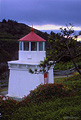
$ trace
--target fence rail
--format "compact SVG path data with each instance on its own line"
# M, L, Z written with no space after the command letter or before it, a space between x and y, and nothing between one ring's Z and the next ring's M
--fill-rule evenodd
M76 71L75 68L75 67L72 68L67 70L61 71L63 70L54 70L54 75L67 75L71 74Z
M56 76L63 75L67 75L71 74L76 71L74 66L73 68L70 68L72 69L61 71L63 70L54 70L54 75ZM0 89L4 89L4 88L8 87L8 80L0 80Z
M8 80L0 80L0 90L5 88L8 87Z

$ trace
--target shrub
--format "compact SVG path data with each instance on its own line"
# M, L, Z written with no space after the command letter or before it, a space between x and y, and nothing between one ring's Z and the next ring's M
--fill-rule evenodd
M77 74L75 75L74 75L65 79L63 82L63 84L68 86L74 90L81 90L81 75Z
M64 86L61 84L43 84L45 85L40 85L34 90L29 92L31 93L27 96L25 96L23 101L25 102L29 102L38 103L36 102L40 103L44 101L49 100L54 96L55 98L60 97L62 97L70 95L69 93L72 91L68 88L69 87Z
M38 105L34 104L36 105L31 104L28 106L21 107L13 113L13 114L10 119L11 120L22 120L20 119L25 120L25 119L28 120L65 120L63 119L67 118L66 120L74 118L73 120L76 119L81 120L81 95L79 96L71 97L57 98L56 100L52 101L42 102L42 103Z
M8 119L11 114L12 116L12 114L18 107L17 103L18 104L19 103L15 100L13 100L8 97L2 96L0 96L0 106L1 118L5 120L7 120Z
M58 119L62 120L66 118L69 119L73 117L81 119L81 85L81 76L79 75L75 75L66 79L65 80L63 84L65 85L59 84L51 84L39 85L35 90L31 91L29 95L24 97L24 99L20 102L16 102L18 101L13 100L8 97L1 96L0 99L0 106L1 118L5 120L9 119L12 120L24 119L33 120L43 120L41 119L48 120L58 120ZM75 94L75 90L76 92L78 94Z

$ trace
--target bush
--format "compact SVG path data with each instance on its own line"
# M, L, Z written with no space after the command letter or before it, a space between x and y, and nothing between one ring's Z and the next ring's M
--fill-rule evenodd
M12 59L11 58L11 57L9 53L1 48L0 49L0 64L2 62L6 62Z
M49 100L54 96L55 98L60 97L68 96L71 94L69 94L71 91L68 87L64 86L61 84L43 84L45 85L40 85L34 90L29 92L31 93L27 96L25 96L23 101L26 102L24 101L29 102L38 103L36 102L40 103L44 101Z
M56 100L47 102L42 102L42 103L38 105L34 104L36 105L31 104L28 106L20 107L17 111L16 110L13 114L10 119L11 120L22 120L20 119L25 120L25 119L28 120L64 120L64 118L67 118L67 120L72 118L76 119L74 118L78 118L78 120L80 120L81 118L81 96L74 96L76 97L71 97L67 98L69 97L61 98L57 98Z
M81 87L81 75L80 74L76 74L72 76L67 78L63 81L63 84L68 85L66 86L70 86L69 87L74 89L79 87L80 89Z
M10 97L0 97L0 108L1 116L2 120L22 120L26 119L29 120L59 120L57 119L62 120L66 118L68 119L72 119L73 117L81 119L81 75L75 75L73 76L68 78L62 83L65 85L59 84L51 84L39 85L35 90L31 91L29 95L24 97L24 99L20 102L18 102L9 98ZM74 93L76 92L77 94Z
M12 114L18 107L18 102L15 100L10 99L9 97L1 96L0 97L0 107L1 117L2 119L7 120L8 119L11 114L12 116Z

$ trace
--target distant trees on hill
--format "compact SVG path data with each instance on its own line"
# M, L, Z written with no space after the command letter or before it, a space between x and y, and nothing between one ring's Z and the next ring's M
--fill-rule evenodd
M12 20L8 19L8 21L7 22L4 18L2 21L2 23L8 23L6 22L13 24L14 23L15 24L19 22Z
M0 21L0 38L3 39L7 39L5 38L9 39L7 38L11 39L9 38L14 39L18 39L24 36L30 32L31 30L29 26L22 23L18 23L17 21L11 20L6 21L4 18L1 23ZM35 29L34 28L35 33L42 37L46 40L48 39L48 34L46 32L44 33Z

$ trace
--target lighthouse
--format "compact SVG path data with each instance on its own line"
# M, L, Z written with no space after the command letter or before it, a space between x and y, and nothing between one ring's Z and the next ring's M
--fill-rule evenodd
M30 92L30 91L35 89L38 85L48 83L54 83L53 74L53 68L52 66L48 72L48 75L39 73L40 74L31 74L29 71L30 67L32 70L39 69L39 67L40 61L44 61L44 59L46 59L45 42L47 40L45 40L36 34L35 35L34 30L35 29L31 28L31 32L25 36L23 38L19 39L19 56L18 60L14 61L9 61L8 64L10 70L9 79L8 91L8 95L14 97L21 97L21 98L25 96L23 95L27 96Z

